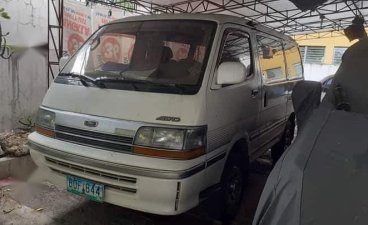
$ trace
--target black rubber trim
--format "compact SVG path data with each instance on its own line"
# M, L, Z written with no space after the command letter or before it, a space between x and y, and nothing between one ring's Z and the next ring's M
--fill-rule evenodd
M212 165L220 160L223 160L221 159L225 158L226 154L226 152L224 152L216 156L208 161L207 160L206 167L208 167Z

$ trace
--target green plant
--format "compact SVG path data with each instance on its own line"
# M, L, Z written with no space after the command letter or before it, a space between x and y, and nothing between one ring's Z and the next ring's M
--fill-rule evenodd
M0 17L6 19L10 19L10 17L7 12L6 12L4 8L0 8Z
M33 129L35 125L35 124L32 117L30 116L26 116L28 117L21 118L17 121L22 125L24 126L18 129L23 130L29 132L33 131Z

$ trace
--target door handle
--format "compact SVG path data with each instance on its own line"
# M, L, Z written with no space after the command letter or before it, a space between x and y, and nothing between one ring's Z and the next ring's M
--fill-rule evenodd
M255 89L251 91L251 95L252 97L256 97L259 93L259 90L257 89Z

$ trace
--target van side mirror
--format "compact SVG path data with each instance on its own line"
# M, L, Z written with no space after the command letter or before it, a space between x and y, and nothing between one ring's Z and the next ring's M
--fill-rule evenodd
M64 66L67 62L69 60L69 56L64 56L60 58L59 63L59 71L61 71L62 70Z
M224 62L219 65L219 66L217 70L217 81L216 83L220 85L229 84L235 84L243 82L246 78L246 69L244 65L242 63L238 62Z

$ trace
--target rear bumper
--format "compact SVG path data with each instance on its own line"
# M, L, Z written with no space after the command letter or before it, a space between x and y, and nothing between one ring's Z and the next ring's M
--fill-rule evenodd
M105 185L105 190L104 201L113 204L132 209L155 214L164 215L176 215L185 212L199 204L199 194L202 188L202 185L204 170L200 165L189 170L181 171L162 171L131 167L75 155L53 148L42 145L30 139L31 156L37 165L43 169L48 171L49 176L46 178L59 187L66 188L66 175L68 174L94 181Z

